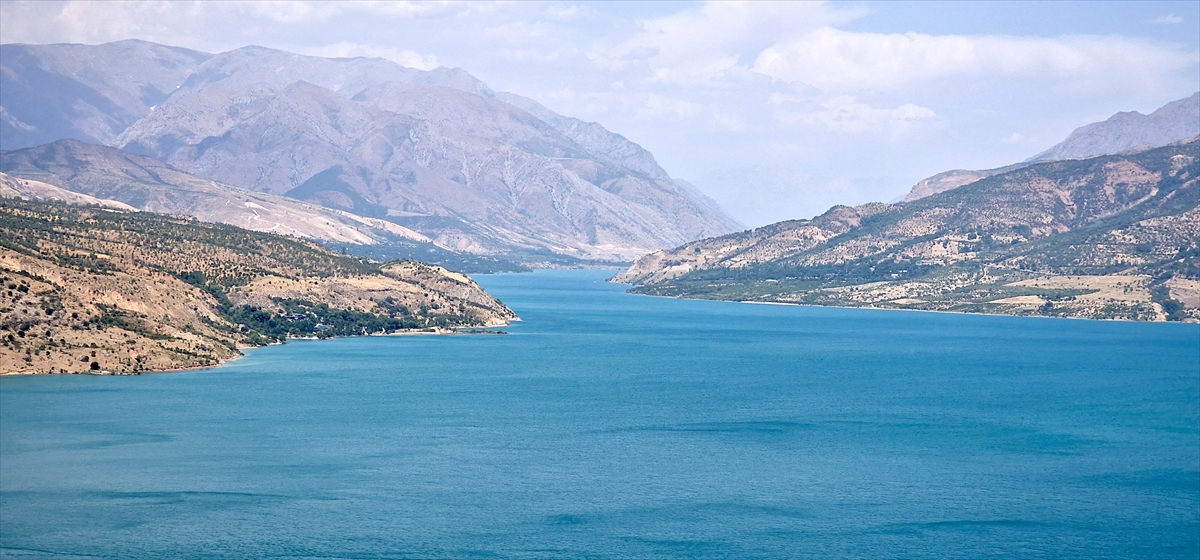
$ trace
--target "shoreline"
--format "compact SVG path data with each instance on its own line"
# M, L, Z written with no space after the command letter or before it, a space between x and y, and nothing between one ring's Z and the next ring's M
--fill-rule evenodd
M145 374L159 374L214 369L245 357L243 350L249 350L268 347L285 345L287 340L321 341L335 339L367 337L476 335L509 334L503 331L487 330L502 327L507 325L488 327L462 327L462 329L480 329L480 332L462 332L456 329L437 328L433 331L426 331L416 330L403 332L383 333L369 333L364 335L336 336L323 338L315 337L295 337L261 346L247 346L238 348L239 354L210 365L200 365L166 369L156 369L125 373L119 373L104 371L95 372L61 373L51 373L20 371L0 373L0 377L37 376L59 375L64 376L125 377L133 377Z
M961 311L897 308L888 307L827 305L807 303L759 301L685 297L681 296L664 296L649 294L629 293L631 295L660 298L695 301L707 301L740 304L802 307L836 309L857 309L881 311L893 311L948 314L974 316L1072 320L1104 322L1119 322L1137 324L1161 324L1200 325L1198 321L1167 321L1163 320L1145 321L1119 318L1105 319L1100 319L1085 317L1062 317L1039 315L1023 315L1004 313L992 313ZM623 284L631 287L636 285L613 282L615 284Z

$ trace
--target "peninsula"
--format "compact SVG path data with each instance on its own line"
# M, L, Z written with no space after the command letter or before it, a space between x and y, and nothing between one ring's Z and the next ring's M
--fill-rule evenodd
M106 373L123 374L211 366L242 355L239 349L282 341L289 337L322 337L380 333L427 332L464 327L503 326L517 316L465 275L413 261L382 263L339 254L306 240L199 221L191 217L130 211L126 209L0 197L0 373Z

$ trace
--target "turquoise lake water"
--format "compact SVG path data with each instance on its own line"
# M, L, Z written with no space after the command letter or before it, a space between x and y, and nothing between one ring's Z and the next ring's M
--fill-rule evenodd
M687 301L627 295L600 271L548 271L477 278L524 318L501 335L353 338L293 343L250 351L246 357L216 369L131 377L49 376L0 378L0 558L562 558L1200 558L1200 326L1127 323Z

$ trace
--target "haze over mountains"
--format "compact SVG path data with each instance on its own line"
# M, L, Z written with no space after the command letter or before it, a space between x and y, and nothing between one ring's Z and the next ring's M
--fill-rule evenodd
M789 220L746 231L698 241L645 256L613 280L635 284L634 291L648 294L723 299L1144 320L1200 320L1200 177L1200 97L1199 93L1168 104L1147 116L1131 111L1077 129L1062 143L1026 161L990 170L951 170L920 181L899 204L870 203L855 207L837 206L811 220Z
M94 46L73 44L37 45L2 44L0 49L0 146L7 150L36 146L62 139L75 139L98 144L113 145L118 135L170 95L187 77L192 69L211 56L204 53L139 41L121 41Z
M60 140L43 146L0 153L0 176L5 177L14 197L100 203L105 205L161 213L194 216L204 221L229 224L251 230L310 238L336 243L364 245L400 243L430 244L427 237L396 224L271 194L254 192L184 173L160 161L113 148L71 140Z
M1186 98L1169 103L1147 115L1134 111L1120 112L1104 121L1090 124L1076 129L1062 142L1026 161L1032 162L1080 159L1123 152L1130 149L1159 147L1200 135L1200 91Z
M192 215L254 229L311 237L335 243L434 247L481 255L558 256L596 260L630 260L652 251L732 231L738 226L688 183L672 179L648 151L601 126L556 114L526 97L494 91L462 69L416 70L381 59L312 57L252 46L214 55L139 41L124 41L102 45L2 45L0 138L5 151L0 170L26 182L7 183L28 197L51 190L28 181L145 210ZM921 181L905 200L912 201L1041 161L1142 149L1179 141L1200 132L1200 92L1147 115L1127 112L1077 130L1066 141L1026 162L984 171L954 170Z
M124 41L102 45L2 45L0 141L8 152L66 138L104 144L163 161L184 173L257 192L285 196L397 224L425 235L444 248L482 254L556 254L585 259L628 260L650 251L733 230L738 226L688 185L672 180L646 150L598 125L560 116L524 97L496 92L460 69L414 70L378 58L325 59L252 46L214 55L138 41Z
M1120 153L1129 150L1155 148L1190 139L1200 134L1200 91L1186 98L1170 102L1147 116L1135 111L1117 113L1108 119L1077 128L1064 141L1022 162L989 170L970 170L956 169L936 174L917 183L903 200L908 202L971 183L984 178L1016 169L1037 162L1079 159Z

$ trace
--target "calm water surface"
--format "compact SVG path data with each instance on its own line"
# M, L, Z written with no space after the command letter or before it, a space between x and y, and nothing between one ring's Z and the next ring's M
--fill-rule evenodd
M684 301L627 295L597 271L552 271L478 278L525 319L501 335L361 338L291 343L249 352L247 357L213 370L119 378L53 376L0 379L0 558L391 558L395 557L514 558L763 558L1200 557L1200 329L1195 325L1120 323Z

